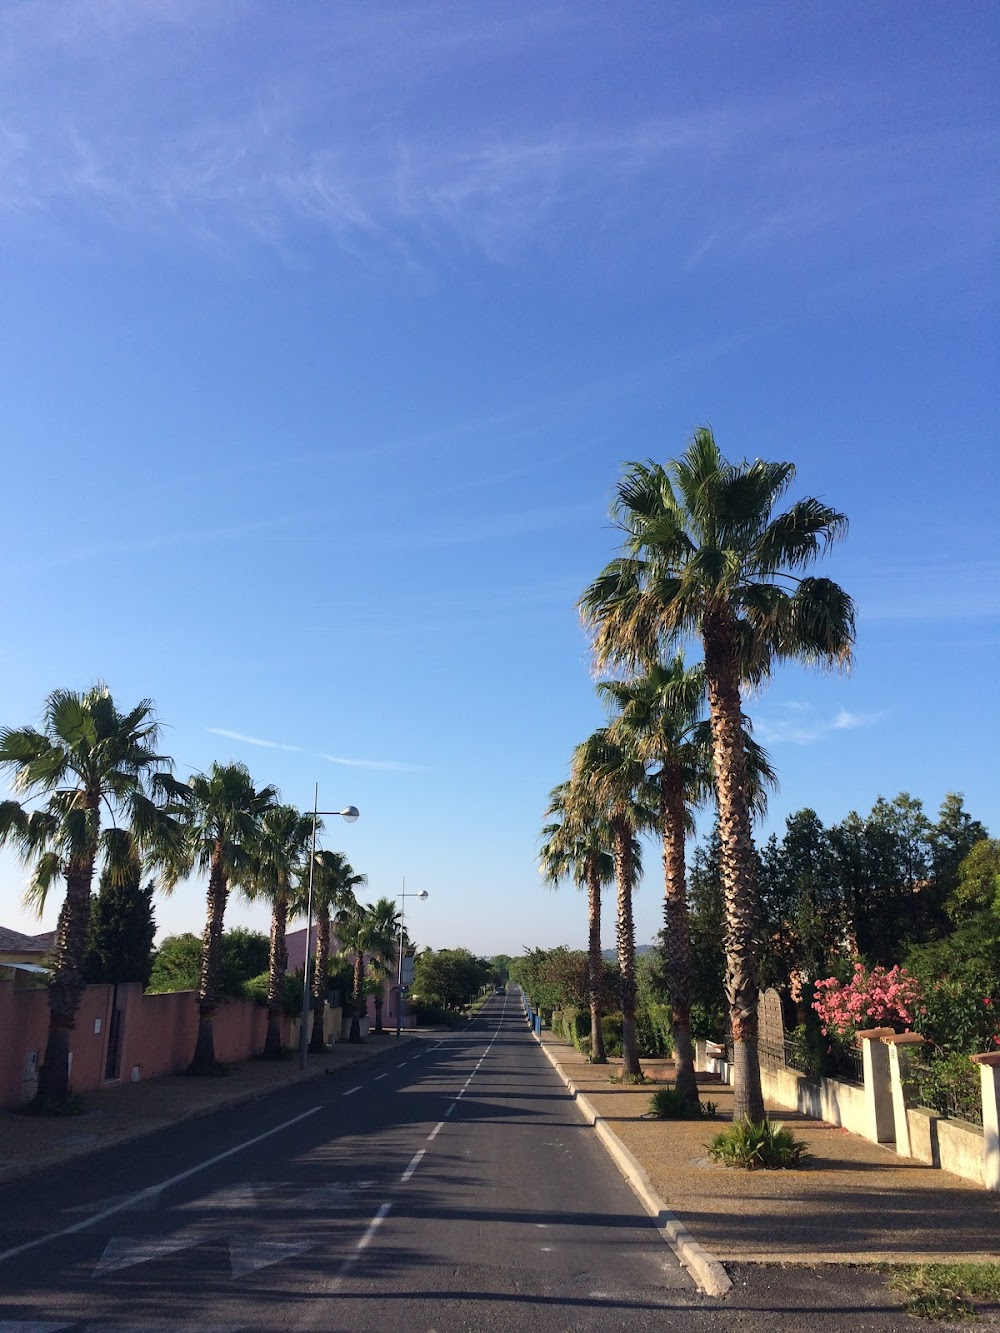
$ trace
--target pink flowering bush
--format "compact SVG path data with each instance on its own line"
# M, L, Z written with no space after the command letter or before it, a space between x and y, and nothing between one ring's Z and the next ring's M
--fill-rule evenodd
M831 1035L843 1040L852 1036L855 1031L880 1026L902 1029L912 1027L918 1014L924 1012L924 996L919 981L899 965L889 969L877 965L869 971L859 962L854 964L853 974L847 984L833 978L815 981L813 1008L819 1016L824 1036Z

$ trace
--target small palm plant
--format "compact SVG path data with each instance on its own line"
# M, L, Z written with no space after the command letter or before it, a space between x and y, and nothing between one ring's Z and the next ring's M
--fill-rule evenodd
M707 1147L710 1159L728 1167L742 1167L748 1170L761 1169L786 1169L801 1167L809 1155L805 1143L795 1138L788 1128L765 1120L758 1122L739 1120L717 1135Z

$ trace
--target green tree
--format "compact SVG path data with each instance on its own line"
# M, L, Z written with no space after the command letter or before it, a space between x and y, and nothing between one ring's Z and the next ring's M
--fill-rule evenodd
M635 753L615 741L606 727L596 731L575 749L571 782L589 786L611 834L615 870L617 951L623 1032L623 1053L621 1077L624 1082L639 1082L643 1076L639 1060L636 1025L636 987L633 894L641 875L641 856L636 834L654 827L655 813L649 803L650 793L643 761Z
M813 498L802 499L775 517L774 508L795 475L792 463L761 462L732 464L723 458L709 428L699 428L682 457L664 466L652 462L629 464L618 486L613 512L624 536L624 550L583 594L580 612L592 631L596 665L638 668L650 660L662 660L680 639L696 637L702 644L711 725L725 898L726 989L734 1047L734 1118L764 1120L758 1053L756 932L758 927L758 903L746 751L742 726L741 685L766 679L776 662L792 657L842 666L849 661L855 628L852 599L833 581L804 575L826 546L846 532L846 517Z
M168 871L168 884L195 870L208 873L207 908L198 984L199 1030L190 1070L192 1074L210 1074L216 1067L214 1044L214 1018L222 990L222 975L224 915L230 888L250 883L263 815L276 802L277 790L269 785L257 790L246 767L236 762L225 766L213 763L208 773L195 774L189 779L186 809L186 845L184 853Z
M263 973L268 962L269 939L260 932L238 927L222 935L220 974L218 992L220 997L241 998L247 994L247 983ZM197 991L202 961L203 941L190 931L180 935L167 937L155 952L148 989L150 993Z
M325 1051L324 1029L326 1000L329 983L332 926L335 918L338 923L338 939L344 947L339 923L358 907L354 889L367 884L367 876L355 872L344 853L331 850L316 851L313 867L313 908L315 915L316 953L311 992L312 1029L308 1050L315 1053ZM308 867L301 874L298 895L292 908L297 916L308 912Z
M956 885L946 904L947 914L952 921L959 924L971 920L984 913L992 913L1000 919L1000 840L984 838L975 843L960 864Z
M149 982L156 928L153 904L154 884L152 879L143 887L141 858L134 853L118 882L107 865L101 872L98 894L92 900L87 955L84 970L85 984L111 984L139 982L145 987Z
M591 1020L591 1062L606 1064L602 1019L602 982L604 969L601 946L601 902L603 886L614 882L615 871L612 829L600 810L588 783L576 781L559 784L550 794L546 815L551 821L543 827L539 861L539 869L544 881L554 886L565 878L571 878L578 887L586 889L588 897L588 948L590 987L588 1003Z
M415 957L413 996L424 1003L450 1008L455 1008L470 1001L490 977L490 965L486 960L479 958L466 949L426 950Z
M270 904L271 914L268 965L268 1025L263 1055L273 1059L281 1056L281 1021L284 1010L285 975L287 971L286 933L290 906L308 851L313 831L313 816L300 813L294 806L276 804L264 811L250 867L242 890L251 902L262 899ZM317 831L323 823L317 820Z
M401 931L401 921L399 909L395 901L387 897L382 897L369 906L373 931L373 947L367 964L379 984L372 990L375 1012L375 1033L380 1035L384 1031L382 1022L385 981L395 976L394 966L398 947L406 948L408 943L405 928ZM401 1004L401 998L397 996L397 1004Z
M171 760L157 752L158 730L151 700L144 700L128 712L119 712L107 687L100 685L84 693L57 689L45 700L43 728L0 728L0 770L13 775L13 791L28 799L43 798L41 806L30 811L16 799L0 802L0 844L12 843L33 871L24 899L41 912L54 882L65 880L65 895L58 919L49 997L49 1031L37 1089L40 1101L63 1101L69 1096L70 1038L83 989L95 864L101 859L114 883L124 884L135 849L156 859L176 851L179 834L168 807L177 786L170 774ZM102 809L112 813L112 827L101 830Z

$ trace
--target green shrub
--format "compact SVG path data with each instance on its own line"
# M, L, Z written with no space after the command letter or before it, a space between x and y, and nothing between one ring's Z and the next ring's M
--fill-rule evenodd
M742 1167L748 1170L759 1169L782 1169L800 1167L808 1156L806 1145L794 1137L789 1129L766 1120L759 1123L739 1120L717 1135L707 1147L709 1158L729 1167Z
M650 1114L657 1119L688 1120L712 1116L716 1113L715 1103L688 1102L674 1087L662 1087L653 1092L650 1102Z
M911 1068L921 1104L946 1115L975 1122L981 1120L982 1110L981 1076L966 1054L954 1053L914 1059Z
M623 1052L623 1019L621 1014L611 1014L602 1016L602 1031L604 1040L605 1050L608 1057L615 1058L621 1057Z
M636 1019L637 1027L637 1039L641 1055L652 1058L668 1057L673 1054L672 1013L669 1005L652 1000L637 1009Z

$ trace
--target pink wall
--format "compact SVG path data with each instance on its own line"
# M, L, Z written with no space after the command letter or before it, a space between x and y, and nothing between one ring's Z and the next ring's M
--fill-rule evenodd
M142 1080L184 1070L192 1059L198 1028L198 1010L194 991L144 995L138 983L118 986L118 1005L123 1011L122 1045L118 1080L105 1079L113 987L93 986L85 988L71 1039L72 1064L71 1085L74 1092L85 1093L112 1081L129 1082L135 1068ZM15 990L12 981L0 980L0 1108L16 1107L34 1096L35 1082L25 1082L24 1073L30 1052L37 1052L37 1063L41 1065L48 1028L48 996L46 990ZM267 1027L267 1010L251 1001L233 1000L222 1002L216 1012L214 1028L216 1058L223 1062L239 1063L262 1051ZM288 1023L283 1023L283 1037L287 1041ZM94 1032L95 1020L100 1020L100 1032Z

